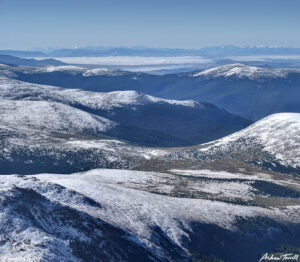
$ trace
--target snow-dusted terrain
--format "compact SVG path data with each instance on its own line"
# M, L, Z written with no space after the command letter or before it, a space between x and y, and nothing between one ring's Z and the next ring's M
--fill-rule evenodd
M69 127L67 123L52 126L50 122L37 121L31 126L32 117L28 122L25 116L22 120L25 122L23 126L19 126L12 121L9 123L0 121L0 171L2 174L19 173L60 172L67 173L99 167L114 168L129 168L137 162L143 159L150 159L166 153L166 151L159 149L138 147L122 141L104 137L99 134L95 137L93 133L94 129L90 129L86 125L83 131L81 125L76 126L76 123L70 123ZM60 130L66 126L70 129L67 130ZM97 126L100 123L96 122Z
M211 141L248 126L251 122L246 119L231 114L210 104L187 100L183 101L158 98L133 91L92 92L76 89L68 89L52 86L33 84L17 80L7 76L0 76L0 99L19 101L19 104L23 103L24 107L33 107L38 104L37 108L41 107L41 112L36 116L29 116L31 109L24 109L24 115L28 118L46 122L45 116L49 114L49 124L55 124L55 119L59 119L56 124L61 126L64 118L66 122L65 127L70 124L73 116L78 125L84 125L88 129L104 133L115 138L129 141L145 146L184 146ZM19 114L17 125L23 126L21 110L15 110L15 114ZM33 115L38 114L37 110L32 110ZM85 121L78 120L85 118ZM71 129L64 129L71 132ZM5 105L3 111L5 115ZM56 109L57 113L53 114Z
M168 191L162 187L160 194L150 193L152 183L165 184L167 176L169 181L176 179L175 175L133 171L100 169L87 172L68 175L48 174L42 174L30 176L22 176L10 175L0 177L0 199L1 203L0 230L5 233L1 234L2 244L0 248L1 258L5 261L84 261L88 260L101 261L141 261L138 259L160 261L190 261L191 240L198 230L194 224L203 225L202 233L208 238L210 233L205 231L205 225L210 225L225 231L245 241L238 233L241 229L238 221L242 219L255 219L255 217L265 217L267 221L276 220L278 224L265 224L263 230L269 231L269 235L262 237L274 242L270 237L281 232L280 224L299 223L299 209L266 208L251 206L243 206L210 200L172 197L161 194ZM232 247L225 242L225 247L219 244L219 250ZM143 257L133 258L135 254ZM282 233L282 237L286 240L286 235ZM147 184L148 188L142 187Z
M93 133L104 132L117 125L116 123L107 119L94 115L85 112L67 105L60 103L44 101L40 101L16 100L18 101L12 100L0 99L0 121L1 125L5 125L16 128L21 127L26 128L24 127L40 130L47 130L48 132L79 133L83 133L84 131Z
M117 107L121 107L130 105L132 106L156 103L162 103L171 104L189 107L203 107L204 105L198 102L190 100L186 101L170 100L162 99L132 91L101 92L89 92L81 90L67 89L51 86L47 86L27 83L9 78L5 77L0 77L0 97L14 100L18 99L27 100L48 100L71 104L76 104L94 109L108 110Z
M193 158L206 161L230 157L248 162L252 162L258 165L262 165L274 170L287 172L290 167L292 172L299 174L300 162L300 113L279 113L267 117L240 131L216 141L196 147L195 148L172 152L170 157L181 158Z
M282 113L269 116L244 129L222 138L208 143L186 147L166 148L142 147L119 138L120 133L136 137L149 135L145 140L158 137L160 142L170 138L151 129L131 128L129 114L133 112L142 117L136 119L145 127L144 118L150 119L150 126L158 125L170 127L169 118L176 123L175 129L193 129L199 120L198 115L211 116L208 112L222 112L213 121L203 122L217 129L232 119L240 121L240 118L209 104L188 100L182 101L158 98L134 91L90 92L77 89L66 89L53 86L28 83L14 79L17 75L8 67L1 65L0 91L0 260L9 261L194 261L200 253L206 261L215 261L212 256L226 261L247 262L257 261L263 253L275 250L282 245L300 247L300 113ZM224 69L207 71L204 75L232 76L254 79L258 77L286 77L281 71L235 65ZM80 72L84 77L111 73L104 69L86 69L70 66L35 68L47 72ZM192 126L175 120L191 119ZM211 131L197 129L198 135ZM160 115L166 116L161 121Z
M196 77L200 77L215 78L226 77L224 78L234 77L242 79L243 78L247 78L252 80L256 80L262 78L283 78L287 77L289 73L300 73L300 69L273 69L257 67L253 66L249 66L242 64L236 63L238 64L231 64L219 66L204 70L198 73L195 73L191 76Z
M129 107L133 113L138 106L158 104L171 105L187 108L206 108L207 105L193 101L166 100L142 94L135 91L120 91L104 93L92 92L26 83L6 76L0 76L0 91L1 103L0 107L2 142L1 157L3 164L17 154L19 163L25 162L29 166L40 161L31 159L33 157L51 155L55 158L52 163L63 161L72 165L73 161L66 161L70 152L73 156L78 153L87 160L86 154L97 151L101 154L101 160L90 159L93 163L100 161L101 164L94 164L93 167L109 167L111 162L121 163L121 167L134 165L141 159L149 159L166 154L167 150L156 150L160 154L156 155L149 154L150 150L108 140L103 135L113 135L117 133L127 134L128 130L118 123L90 112L107 112L106 115L114 117L116 110L123 110ZM299 134L300 127L299 114L287 113L285 114L276 114L266 118L239 132L217 141L197 148L180 150L169 150L171 158L218 159L225 157L237 158L276 170L287 172L282 167L295 170L299 169L300 156ZM86 170L87 166L81 169L75 169L70 172ZM137 137L133 133L132 137Z
M153 103L158 102L153 98L133 92L94 93L77 90L68 90L55 87L30 84L1 76L0 83L0 131L1 137L0 160L1 174L13 172L28 173L51 171L70 172L89 169L93 167L129 167L139 159L148 159L163 153L163 150L140 148L103 135L107 133L120 130L120 125L115 122L72 106L75 104L92 109L104 109L108 110L113 107L121 107L130 104ZM182 106L193 106L186 102L182 102ZM173 101L167 101L164 103L173 103Z
M263 150L275 156L276 160L283 165L295 167L295 168L300 167L300 113L280 113L278 114L274 114L259 121L247 128L224 138L218 141L214 146L220 146L241 139L252 140L252 142L263 146Z
M32 83L58 86L71 89L82 89L91 91L104 92L134 90L145 94L170 100L195 100L201 102L209 102L232 113L236 114L250 120L258 120L273 113L286 112L300 112L300 92L298 87L300 79L300 72L298 68L293 69L293 64L283 64L283 68L279 68L264 64L255 66L250 63L246 64L235 64L237 63L208 68L216 65L209 65L197 68L193 72L166 74L168 75L155 75L138 72L115 71L111 68L102 66L98 68L85 68L65 66L49 67L28 67L20 66L18 67L0 66L1 74L5 74L16 79ZM206 141L201 141L197 143L208 142Z

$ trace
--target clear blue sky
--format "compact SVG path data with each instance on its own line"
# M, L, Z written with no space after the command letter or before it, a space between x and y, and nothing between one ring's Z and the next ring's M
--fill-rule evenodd
M142 45L152 47L166 47L197 48L215 45L263 45L300 47L300 0L0 0L0 49L26 49L40 47L110 46L135 46Z

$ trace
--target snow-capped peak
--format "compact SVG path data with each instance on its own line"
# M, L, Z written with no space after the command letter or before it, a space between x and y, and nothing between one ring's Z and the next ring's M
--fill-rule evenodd
M232 64L224 65L208 69L192 75L194 77L199 77L201 76L209 78L216 78L221 77L230 78L228 77L245 78L252 79L252 80L265 77L268 78L276 78L285 77L289 74L288 73L293 71L294 70L284 69L274 69L262 68L253 66L249 66L237 63L236 64Z

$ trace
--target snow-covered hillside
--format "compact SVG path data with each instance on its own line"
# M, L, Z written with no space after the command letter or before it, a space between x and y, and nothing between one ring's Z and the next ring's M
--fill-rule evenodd
M34 100L38 99L43 100L48 100L72 104L77 104L94 109L108 110L116 107L131 106L160 103L178 105L188 107L203 107L204 105L198 102L190 100L184 101L162 99L132 91L99 92L91 92L75 89L67 89L51 86L32 84L20 81L5 77L0 77L0 97L7 99L11 99Z
M165 120L158 123L155 119L161 115L160 107L155 118L149 116L149 123L145 121L145 107L141 110L143 119L137 118L143 128L149 126L150 134L143 131L125 128L117 122L95 115L91 114L89 110L103 110L107 116L114 118L120 112L127 112L119 116L119 121L124 120L122 124L128 125L132 120L129 116L134 116L137 107L143 105L158 105L175 106L178 110L182 108L191 109L197 108L201 110L207 107L209 112L216 109L200 102L188 101L166 100L142 94L135 91L120 91L104 93L99 93L26 83L3 76L0 79L0 90L1 104L0 108L1 122L2 132L6 134L8 129L12 129L17 135L4 136L2 143L8 143L6 147L5 159L9 159L14 152L20 152L21 148L26 151L30 148L36 148L22 161L27 161L29 156L37 155L38 145L44 145L46 151L41 155L45 156L51 152L57 152L58 148L76 148L93 150L102 146L97 146L94 138L73 137L71 141L50 133L59 133L83 135L92 134L99 136L106 134L125 139L139 138L138 134L143 132L143 140L156 134L151 129L155 123L166 129L172 127L169 123L164 127L170 117L174 116L175 108L166 111ZM300 127L299 114L286 113L288 114L275 114L260 121L248 128L230 136L213 143L208 147L202 146L200 150L195 149L184 150L170 155L182 155L194 158L202 158L207 159L208 157L217 158L228 156L241 158L246 161L262 165L270 164L272 168L278 164L286 167L299 168L300 156L299 133ZM194 129L190 128L184 120L187 116L180 122L176 122L177 130L181 130L180 123L185 123L182 127L184 132L196 131L197 123L193 122ZM127 150L116 145L111 148L122 148L115 154L108 159L119 159L120 153ZM156 145L170 138L157 133L158 141L155 137ZM54 139L60 146L53 150L57 144L48 143L44 137ZM26 142L34 139L40 141L33 146ZM189 116L198 116L198 110ZM154 107L150 107L149 112L153 114ZM30 138L26 130L32 130ZM92 167L108 167L106 164ZM209 120L209 125L217 124ZM122 111L129 107L131 111ZM187 111L178 111L182 114ZM230 115L225 122L231 119ZM104 153L108 150L103 147ZM120 111L113 111L117 109L123 109ZM176 137L176 133L170 133ZM123 136L128 134L132 137ZM218 118L225 116L221 114ZM147 154L142 154L149 158ZM125 148L130 146L126 144Z
M226 111L207 103L202 103L191 100L187 100L183 101L162 99L140 93L136 91L92 92L76 89L66 89L53 86L39 85L16 80L9 77L0 76L0 99L19 101L31 101L36 104L39 101L47 103L54 103L39 114L37 110L32 110L32 114L38 114L35 120L39 118L44 118L44 123L48 122L45 111L49 110L48 115L53 115L53 118L49 117L49 126L58 116L61 121L66 117L71 120L71 115L76 118L79 125L85 125L87 129L93 129L97 131L106 132L106 134L115 138L130 141L145 146L186 146L211 141L241 129L252 123L246 119L233 115ZM53 114L53 109L49 109L55 105L58 111L69 111L69 113L57 113ZM65 127L69 126L74 121L65 121ZM22 118L21 110L18 110L19 120ZM103 123L103 129L94 121ZM87 118L83 121L78 121L84 117ZM26 110L29 115L31 110ZM98 119L95 115L102 117ZM110 122L103 119L110 119ZM31 104L29 102L23 106ZM58 107L58 103L63 104Z
M106 68L99 68L89 69L68 67L64 66L44 68L22 67L0 67L0 71L17 79L32 83L52 85L72 89L82 89L91 91L104 92L134 90L149 95L166 99L187 100L194 100L202 102L209 102L232 113L236 114L250 120L259 120L273 113L286 112L300 112L299 90L300 72L299 68L290 68L294 63L285 64L281 65L289 68L278 68L279 64L273 66L277 68L268 67L268 63L257 66L238 64L228 64L202 70L198 69L197 71L159 76L142 73L132 73L120 71L111 71Z
M223 127L228 134L249 125L249 121L206 103L161 99L134 91L94 92L28 83L13 79L16 75L8 69L2 70L0 78L0 261L129 261L190 262L199 260L198 254L203 255L200 260L221 259L225 261L246 262L258 261L263 253L273 251L283 245L298 247L300 243L300 186L300 113L284 113L272 115L240 131L209 143L189 147L159 148L138 146L139 139L151 140L161 146L163 142L184 138L198 137L216 132L218 138L222 136ZM61 67L48 70L86 73L84 68ZM100 70L90 69L89 74L101 74Z
M12 175L0 177L0 199L1 205L0 230L6 234L1 234L1 239L4 243L0 248L1 257L10 261L38 261L42 260L63 261L77 261L86 260L103 261L146 261L150 260L159 261L191 261L190 252L191 242L198 233L213 245L217 244L220 248L214 253L219 254L228 249L235 255L238 249L239 257L246 261L259 255L263 246L259 240L253 240L258 250L248 257L241 253L243 242L247 243L247 238L254 239L250 236L242 237L239 232L242 228L239 221L251 220L262 219L263 227L259 229L260 234L269 232L262 237L272 242L277 242L276 238L272 239L272 235L282 232L279 242L286 241L290 244L293 238L286 240L287 235L281 228L280 224L299 223L299 214L297 208L274 208L270 209L252 206L243 206L210 200L172 197L148 192L151 188L151 181L164 185L168 183L164 178L169 177L168 181L175 181L176 175L132 171L100 169L87 172L68 175L43 174L31 176L20 176ZM223 231L232 236L232 244L228 242L221 244ZM211 233L206 227L215 227L214 240L210 237ZM197 250L204 252L201 239ZM148 184L149 188L138 189L139 185ZM162 192L169 192L166 188L161 187ZM234 245L241 245L241 249L234 248Z
M299 173L300 169L300 113L278 113L267 117L240 131L216 141L190 149L173 152L170 156L177 158L192 158L201 159L204 161L229 157L240 159L247 162L252 162L258 165L262 165L271 169L279 171L288 171L288 167L294 169L294 172ZM281 168L287 168L285 170Z
M200 76L209 78L213 78L226 77L224 78L234 77L242 79L243 78L247 78L253 80L264 78L282 78L286 77L290 73L295 72L300 73L300 70L295 69L274 69L262 68L253 66L249 66L236 63L238 64L232 64L224 65L208 69L192 75L194 77L200 77Z
M243 139L252 141L262 146L262 150L267 152L274 156L283 165L295 167L300 167L300 113L279 113L267 117L255 123L249 127L224 138L215 143L214 146L220 146L225 145L231 142Z
M66 122L47 122L47 118L27 117L24 111L21 118L19 114L13 119L13 115L4 117L4 121L0 121L0 174L7 174L14 173L29 174L47 172L60 173L68 173L88 170L92 168L130 168L137 162L144 159L150 159L165 154L166 151L159 149L138 147L131 144L104 136L94 130L94 128L103 128L103 123L95 120L83 126L79 118L72 122L67 122L74 118L73 114L70 119L63 117ZM105 128L107 123L104 120Z
M60 103L44 101L12 100L0 99L0 125L2 126L6 125L10 127L21 128L28 128L40 131L46 130L48 132L75 133L81 133L88 132L95 134L107 131L118 124L115 123L107 119L97 116L88 113L70 106Z

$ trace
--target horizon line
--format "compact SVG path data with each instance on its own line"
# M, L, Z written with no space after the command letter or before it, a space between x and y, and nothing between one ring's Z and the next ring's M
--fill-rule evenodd
M19 51L38 52L46 51L63 50L68 49L66 50L87 49L98 49L96 48L111 49L123 48L130 49L146 49L179 50L186 50L195 51L208 48L226 48L231 47L243 49L246 48L251 48L262 49L266 48L271 49L300 49L300 45L299 47L288 46L272 45L219 45L205 46L198 48L193 48L171 47L154 47L141 45L131 46L103 46L92 45L90 46L84 46L62 47L35 47L24 49L0 49L0 51Z

